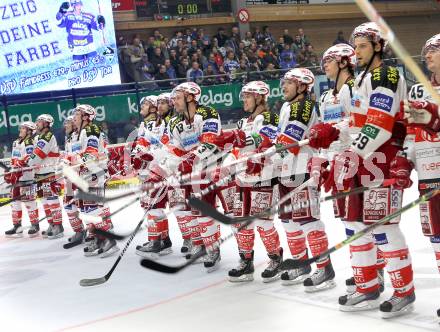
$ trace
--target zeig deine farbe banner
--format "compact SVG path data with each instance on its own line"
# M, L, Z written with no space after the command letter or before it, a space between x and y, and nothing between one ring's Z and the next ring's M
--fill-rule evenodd
M111 0L0 0L0 94L15 94L31 92L57 90L115 84L121 84L120 79L112 10Z

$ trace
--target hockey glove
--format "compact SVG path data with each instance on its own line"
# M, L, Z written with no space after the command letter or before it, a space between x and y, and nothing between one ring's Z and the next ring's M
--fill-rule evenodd
M232 145L232 147L237 148L242 148L246 146L246 135L244 131L240 130L234 130L230 131L225 131L221 133L221 135L215 137L215 138L212 143L216 145L218 147L224 150L227 145Z
M394 188L402 190L411 187L412 183L413 183L410 177L411 172L413 168L413 163L406 158L402 156L397 156L391 161L390 168L390 177L395 179Z
M101 29L105 27L106 23L105 19L102 15L98 15L97 18L97 22L101 28Z
M134 169L136 170L145 169L147 166L154 158L151 154L143 150L138 150L136 153L132 154L131 158L131 162Z
M14 185L18 182L19 178L22 176L22 172L20 171L13 171L4 174L4 178L5 182L9 184Z
M70 7L69 2L63 2L60 7L59 9L59 13L63 15L66 14L69 8Z
M405 112L405 116L408 123L420 126L422 126L427 130L435 133L440 131L440 121L438 105L425 101L415 101L413 102L409 102L409 107L404 108Z
M338 129L327 123L318 123L313 126L310 131L309 140L309 145L313 148L317 149L321 148L326 149L335 141L339 138L340 131Z
M335 159L331 162L329 174L323 184L325 192L328 192L333 189L339 191L347 190L350 188L350 184L351 180L357 172L359 168L359 166L363 161L358 155L351 151L349 149L343 153L335 156Z
M327 169L328 165L329 165L328 161L324 158L318 157L311 157L308 162L307 169L316 186L320 186L327 180L329 173Z
M190 153L189 156L182 161L181 162L178 167L178 170L182 175L191 173L192 172L194 163L196 156L194 153Z

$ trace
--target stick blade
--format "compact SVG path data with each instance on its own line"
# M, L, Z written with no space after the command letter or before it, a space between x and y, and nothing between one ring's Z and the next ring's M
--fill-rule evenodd
M176 273L182 269L182 266L170 266L159 263L153 260L147 259L142 259L140 263L142 267L159 272L168 274L172 274Z
M188 201L190 206L200 211L202 215L206 215L224 224L229 225L235 224L236 222L235 220L221 213L215 208L207 203L197 198L193 197L191 197Z
M281 263L280 268L282 270L289 270L298 268L302 267L307 266L313 263L315 261L312 259L301 260L293 259L286 259Z
M85 279L80 280L80 286L85 287L95 286L103 284L109 280L105 277L99 277L101 278Z

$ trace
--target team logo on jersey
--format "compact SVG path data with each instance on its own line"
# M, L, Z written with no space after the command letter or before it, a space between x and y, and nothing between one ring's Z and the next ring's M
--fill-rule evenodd
M260 131L260 133L265 135L266 136L270 139L274 139L276 137L277 131L269 127L265 126Z
M213 122L209 122L204 124L202 132L210 132L217 133L218 131L218 123Z
M381 233L379 234L375 234L374 233L375 243L380 245L384 244L387 244L388 242L387 238L385 233Z
M43 149L45 147L46 143L40 140L39 142L38 140L37 146L41 149Z
M193 145L199 143L198 136L189 136L191 137L184 138L182 141L182 145L185 147Z
M284 133L297 141L300 141L302 138L304 134L304 129L298 126L293 124L289 124L286 128Z
M370 99L370 107L372 107L389 112L392 110L393 98L384 94L380 93L373 93Z
M344 115L344 113L341 106L339 105L335 105L337 106L328 106L325 108L324 115L324 122L336 122L336 120L340 120Z

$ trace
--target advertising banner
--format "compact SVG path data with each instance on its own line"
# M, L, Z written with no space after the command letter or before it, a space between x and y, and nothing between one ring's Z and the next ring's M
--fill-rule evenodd
M41 91L63 90L68 89L116 84L120 84L120 79L111 0L2 0L0 6L0 94L16 94Z

